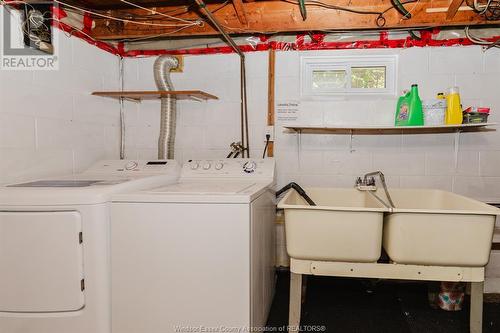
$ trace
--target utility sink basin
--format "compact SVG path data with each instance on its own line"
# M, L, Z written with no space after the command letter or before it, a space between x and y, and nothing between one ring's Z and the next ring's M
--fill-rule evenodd
M278 204L278 208L284 209L285 213L286 246L289 257L297 259L331 261L354 262L376 262L381 254L384 213L390 210L380 203L368 192L355 189L319 188L306 188L305 191L317 206L310 206L297 192L292 190L287 193Z
M482 267L488 263L496 216L500 214L500 210L492 206L449 192L437 190L411 189L390 189L389 191L395 206L390 213L384 217L383 246L392 261L401 264L411 264L474 267ZM383 199L383 193L379 194Z

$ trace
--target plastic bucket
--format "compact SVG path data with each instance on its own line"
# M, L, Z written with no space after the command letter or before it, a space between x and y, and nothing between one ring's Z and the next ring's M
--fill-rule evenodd
M424 115L424 125L431 126L437 126L445 124L446 104L446 100L440 99L431 99L427 100L422 100L422 107Z

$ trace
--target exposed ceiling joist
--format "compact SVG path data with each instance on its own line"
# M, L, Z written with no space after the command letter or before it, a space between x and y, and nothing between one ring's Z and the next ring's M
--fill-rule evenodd
M391 0L335 0L309 1L307 8L308 17L303 21L296 0L259 1L247 0L233 0L228 3L208 3L207 7L230 34L243 34L258 33L269 34L279 32L341 30L407 28L442 26L454 26L496 24L500 24L500 21L488 21L473 11L462 11L458 9L463 1L447 0L422 0L405 4L406 9L411 12L411 19L403 19L401 14L396 10L392 9ZM218 35L217 31L209 24L178 27L163 27L138 25L130 23L119 23L106 19L96 18L94 27L91 34L96 38L105 40L120 39L146 38L156 36L167 37L201 36ZM157 12L170 12L181 13L176 17L194 20L203 17L196 8L191 5L190 10L186 11L186 5L182 6L154 7ZM112 15L123 17L138 17L146 15L143 9L129 8L108 11ZM345 7L350 10L365 12L361 14L337 9L336 6ZM169 19L156 18L155 23L173 23ZM430 8L449 8L444 11L429 11ZM450 10L455 14L447 20Z
M451 20L456 14L459 8L463 2L465 0L452 0L451 4L449 6L446 17L447 20Z
M234 8L236 12L236 14L239 20L242 25L247 26L248 24L248 22L245 10L244 5L242 0L232 0Z

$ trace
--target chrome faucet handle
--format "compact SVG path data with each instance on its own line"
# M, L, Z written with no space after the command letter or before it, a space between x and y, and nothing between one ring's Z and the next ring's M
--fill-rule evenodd
M355 184L355 186L359 186L363 185L363 181L361 177L357 177Z
M371 186L375 186L376 182L375 183L375 178L373 177L369 177L368 179L367 177L366 185Z

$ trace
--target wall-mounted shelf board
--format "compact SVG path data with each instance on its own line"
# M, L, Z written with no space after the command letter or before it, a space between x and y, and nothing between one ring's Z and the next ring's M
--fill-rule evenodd
M183 91L103 91L93 92L92 95L113 98L118 99L122 98L136 101L147 100L152 100L159 99L163 97L171 96L175 96L179 100L206 100L213 99L217 101L218 97L199 90L187 90Z
M347 134L390 134L413 133L440 133L457 132L495 130L486 128L487 127L496 125L496 123L478 123L476 124L446 125L432 126L404 126L399 127L391 126L313 126L291 125L285 125L284 128L295 132L308 133L324 133Z
M301 136L306 133L311 134L345 134L350 135L349 147L351 152L356 151L353 147L353 135L378 135L418 134L447 133L455 133L454 147L455 157L455 170L457 170L460 135L463 132L495 131L497 129L487 128L498 124L496 123L478 123L476 124L446 125L434 126L404 126L399 127L393 126L315 126L289 125L284 125L283 128L287 131L293 133L298 133L297 138L298 156L300 161L301 141Z

